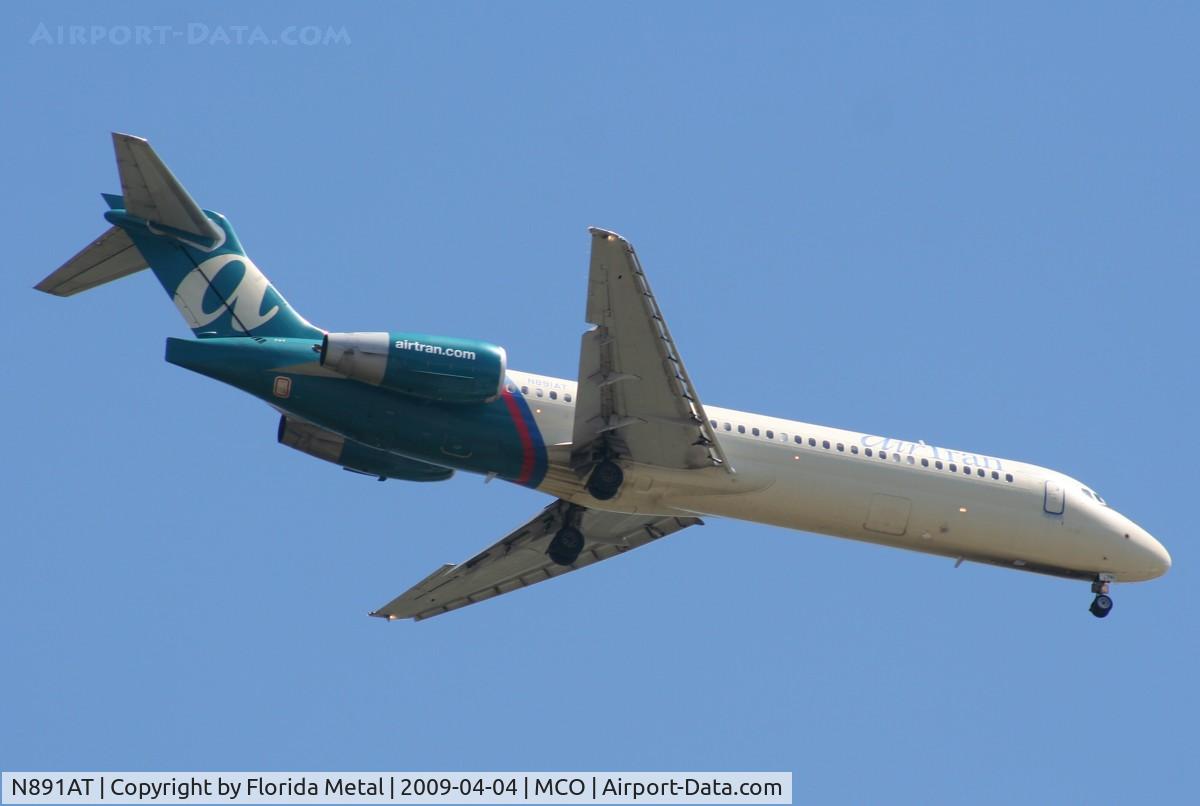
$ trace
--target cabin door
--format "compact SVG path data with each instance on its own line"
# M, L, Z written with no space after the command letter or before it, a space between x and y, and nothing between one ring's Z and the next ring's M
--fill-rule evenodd
M1045 481L1044 505L1044 509L1046 513L1054 515L1063 515L1065 507L1065 492L1061 484L1051 480Z

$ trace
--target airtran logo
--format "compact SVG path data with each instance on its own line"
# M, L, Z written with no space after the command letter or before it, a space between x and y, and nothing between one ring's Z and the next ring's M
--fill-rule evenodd
M941 448L923 443L915 443L903 440L877 436L865 435L860 438L861 445L867 448L878 448L881 454L891 452L893 456L914 456L931 458L935 460L944 460L968 466L999 470L1005 469L1001 460L997 458L960 451Z
M406 339L394 340L394 347L399 350L403 350L421 352L433 355L445 356L475 360L477 356L476 352L454 348L449 348L438 345L429 344L418 341Z
M279 305L274 305L264 313L262 309L270 283L249 258L236 254L223 254L207 259L186 275L175 291L174 302L192 329L200 329L214 322L227 311L232 311L231 329L241 332L252 330L271 320L279 311Z

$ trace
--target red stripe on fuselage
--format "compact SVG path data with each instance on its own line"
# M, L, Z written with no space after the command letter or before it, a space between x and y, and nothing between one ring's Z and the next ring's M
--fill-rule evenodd
M522 460L520 472L516 482L520 484L527 484L532 477L535 461L533 442L527 425L523 417L518 403L511 392L504 388L502 392L502 397L515 424L522 449Z

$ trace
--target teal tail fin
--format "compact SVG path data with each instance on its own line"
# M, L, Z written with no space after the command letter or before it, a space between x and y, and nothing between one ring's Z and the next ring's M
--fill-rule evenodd
M229 222L221 214L200 209L143 138L113 133L123 195L103 195L110 208L105 217L113 227L35 287L40 290L64 297L150 267L195 334L199 338L246 336L320 339L324 334L295 311L245 253Z

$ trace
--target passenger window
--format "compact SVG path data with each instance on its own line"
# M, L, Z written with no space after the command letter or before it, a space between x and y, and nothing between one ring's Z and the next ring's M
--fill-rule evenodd
M998 472L993 470L991 473L991 476L993 480L999 480L1000 477Z
M906 458L908 464L910 465L914 465L915 463L915 459L913 456L909 455Z
M859 450L858 446L854 445L850 445L850 452L853 454L858 454Z
M710 420L710 426L715 429L715 427L716 429L718 424L716 420Z
M751 429L752 435L757 436L761 435L760 434L760 429L756 427L755 427Z
M549 394L550 399L555 400L557 399L558 395L559 394L555 391L550 391Z
M526 386L522 386L520 387L522 395L527 395L529 394L528 387Z
M957 465L954 463L950 463L948 466L950 472L957 472Z
M977 471L977 475L982 478L986 476L984 469L980 468Z
M898 453L894 453L892 456L893 460L898 463L902 461L902 456Z
M823 442L822 440L822 446L825 450L830 448L830 443L828 440L824 440Z
M816 447L817 443L815 439L810 437L808 440L808 443L810 447Z
M929 466L929 462L927 458L922 458L921 461L921 465L924 467L928 468Z
M803 439L800 435L796 435L794 438L794 442L799 445L803 445Z
M972 472L970 467L964 465L962 469L965 475L971 475L971 471Z
M1005 476L1005 480L1010 483L1014 481L1014 479L1013 474L1009 473L1008 472Z
M868 458L873 456L873 449L869 447L864 449L865 454Z
M768 430L764 433L768 439L774 439L774 433L772 430Z
M731 425L729 422L725 422L723 426L723 429L727 432L731 431Z
M568 402L572 402L572 396L570 393L566 393L565 395L564 393L564 401L570 403Z
M836 449L840 452L844 452L844 444L840 442L836 444Z
M744 434L746 433L746 429L744 425L738 425L737 429L740 434Z
M944 464L941 460L937 460L935 463L935 467L937 470L941 470L944 468Z
M540 387L535 389L535 391L536 397L540 398L543 397L543 391Z
M880 451L879 454L879 458L883 460L887 460L887 453L884 451Z

